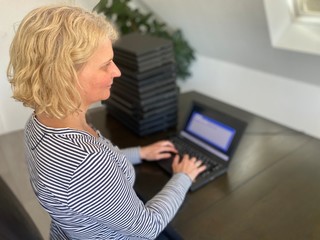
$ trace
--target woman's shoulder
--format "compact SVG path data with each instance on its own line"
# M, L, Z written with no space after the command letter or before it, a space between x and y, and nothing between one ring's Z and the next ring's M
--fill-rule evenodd
M25 136L27 140L31 139L39 144L48 144L52 147L59 146L67 151L69 147L73 151L76 149L89 152L94 151L94 152L98 151L102 148L107 147L107 144L103 144L98 138L85 131L71 128L67 127L53 128L55 127L49 127L38 121L34 114L32 115L28 121L25 128Z

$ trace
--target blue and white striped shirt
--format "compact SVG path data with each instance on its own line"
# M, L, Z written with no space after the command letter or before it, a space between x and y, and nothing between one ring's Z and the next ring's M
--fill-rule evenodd
M50 239L154 239L165 227L173 217L182 203L191 184L190 178L183 173L175 174L158 194L145 204L138 198L133 188L135 174L132 162L137 163L141 161L139 155L139 147L120 150L108 140L100 135L96 138L86 132L67 128L50 128L43 125L32 115L26 125L25 132L26 156L32 186L39 201L52 218Z

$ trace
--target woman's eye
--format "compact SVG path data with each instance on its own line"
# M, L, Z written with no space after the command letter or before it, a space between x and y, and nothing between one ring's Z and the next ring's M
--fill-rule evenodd
M111 65L112 61L111 61L107 63L101 68L106 69Z
M108 69L108 68L110 65L110 63L106 64L101 68L104 69Z

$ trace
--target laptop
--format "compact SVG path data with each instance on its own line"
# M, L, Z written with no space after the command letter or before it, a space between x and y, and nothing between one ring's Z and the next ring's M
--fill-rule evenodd
M230 163L233 155L247 126L246 122L197 102L193 102L189 113L182 129L170 139L175 145L181 156L185 153L187 153L200 159L207 165L207 169L196 178L189 191L194 191L202 187L216 178L227 172ZM161 168L170 174L172 174L172 158L162 160L157 162Z

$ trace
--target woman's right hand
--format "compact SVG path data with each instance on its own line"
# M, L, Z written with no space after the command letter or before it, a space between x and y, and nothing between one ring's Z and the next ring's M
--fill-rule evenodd
M174 173L179 173L181 172L186 174L190 177L192 181L194 181L198 175L206 169L206 167L202 162L202 161L197 159L194 157L189 157L189 155L185 155L183 156L181 162L180 160L180 156L177 154L174 158L173 160L172 167Z

